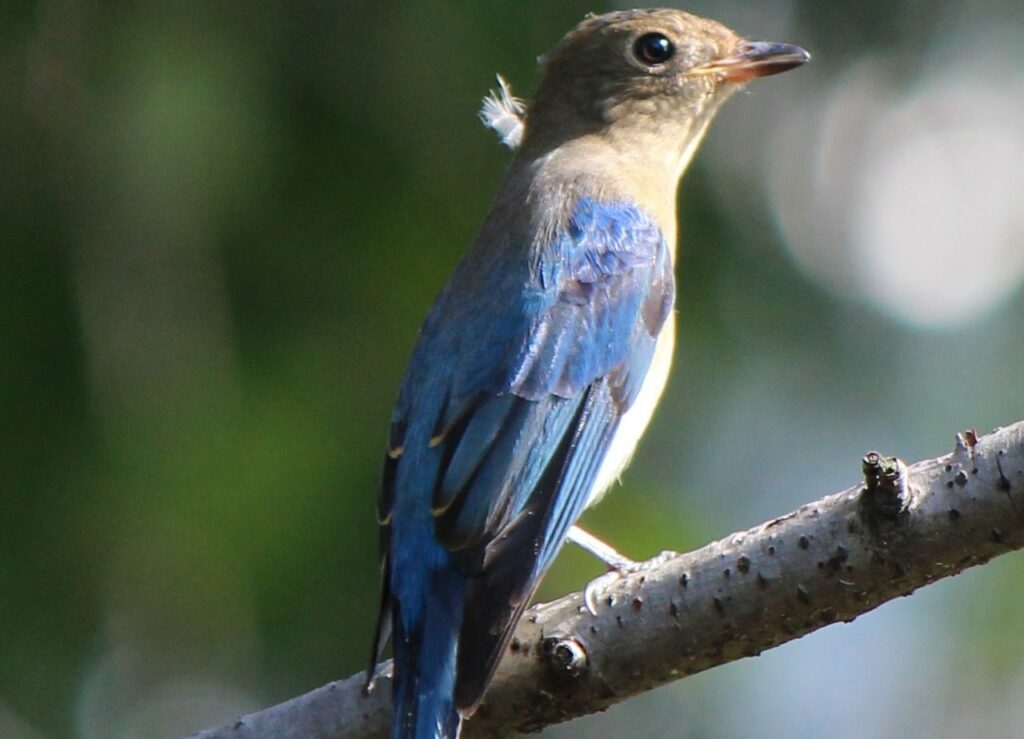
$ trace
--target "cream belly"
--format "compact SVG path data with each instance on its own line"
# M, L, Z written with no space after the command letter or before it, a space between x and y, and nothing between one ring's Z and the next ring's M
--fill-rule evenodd
M668 317L657 342L651 364L634 403L622 418L599 470L595 483L588 496L587 507L596 504L629 463L630 459L639 440L650 421L658 401L666 384L673 356L675 332L675 316L673 311Z

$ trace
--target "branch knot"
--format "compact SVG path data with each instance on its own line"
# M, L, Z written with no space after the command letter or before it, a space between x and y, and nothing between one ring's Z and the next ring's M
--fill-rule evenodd
M578 640L568 637L549 637L542 642L543 655L552 671L562 677L576 678L586 672L589 666L588 654L584 646Z
M873 451L863 457L862 464L865 482L865 488L862 494L862 499L870 514L883 518L895 521L906 511L910 501L910 496L907 480L907 466L897 457L883 457L880 453Z

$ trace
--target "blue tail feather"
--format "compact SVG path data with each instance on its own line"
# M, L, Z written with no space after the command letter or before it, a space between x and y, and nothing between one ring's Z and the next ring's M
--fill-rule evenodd
M396 608L394 643L395 677L393 697L395 716L391 731L391 739L455 739L459 734L461 718L454 701L456 656L465 592L465 578L449 563L430 575L431 584L426 603L413 605L417 613L401 613L401 603Z

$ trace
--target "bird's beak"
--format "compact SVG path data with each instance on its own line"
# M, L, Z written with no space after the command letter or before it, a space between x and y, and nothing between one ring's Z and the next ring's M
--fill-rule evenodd
M725 81L736 83L743 83L753 79L781 73L802 65L810 60L810 54L798 46L782 43L760 42L743 42L733 54L692 68L690 73L705 74L715 74Z

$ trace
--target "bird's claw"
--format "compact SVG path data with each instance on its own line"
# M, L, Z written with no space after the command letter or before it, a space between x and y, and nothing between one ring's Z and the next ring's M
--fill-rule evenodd
M590 581L585 587L583 593L584 606L591 616L597 616L598 595L614 582L641 569L644 564L623 558L622 562L607 572Z

